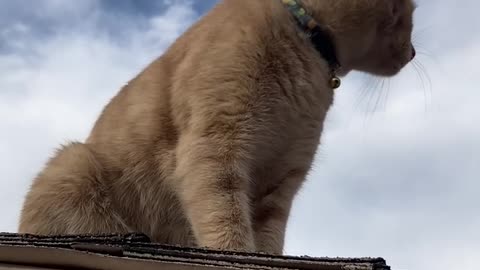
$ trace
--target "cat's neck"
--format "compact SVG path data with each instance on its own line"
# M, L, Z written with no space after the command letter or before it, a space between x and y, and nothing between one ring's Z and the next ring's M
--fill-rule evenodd
M294 38L302 40L304 47L314 48L319 55L326 61L328 62L329 68L332 74L336 72L340 67L341 65L338 60L333 34L328 26L328 24L324 25L316 19L309 9L311 7L303 5L303 1L294 2L295 4L292 9L291 3L285 4L283 1L277 0L265 1L266 9L272 12L266 16L271 16L273 21L272 26L277 27L287 35L283 38L289 39ZM306 15L297 15L300 13L305 14Z

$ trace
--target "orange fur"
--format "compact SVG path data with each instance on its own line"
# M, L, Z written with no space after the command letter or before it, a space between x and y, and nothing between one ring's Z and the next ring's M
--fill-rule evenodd
M20 232L42 234L63 234L144 232L157 242L276 253L282 253L286 225L293 199L308 174L319 142L325 116L333 101L333 92L328 85L328 66L305 36L299 33L291 16L279 1L224 0L185 33L160 57L152 63L117 94L105 108L85 143L73 143L62 147L35 179L26 197L19 227ZM410 45L412 2L408 0L304 0L305 5L318 21L332 31L344 74L353 69L389 76L395 74L411 59L412 49Z

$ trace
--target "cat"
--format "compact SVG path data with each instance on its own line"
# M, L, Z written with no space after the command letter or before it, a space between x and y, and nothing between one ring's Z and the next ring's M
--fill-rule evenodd
M160 243L228 250L253 251L283 255L286 226L294 198L309 173L321 136L324 119L333 101L335 88L339 82L337 75L343 77L353 70L384 76L394 76L414 58L415 50L411 41L415 3L411 0L305 0L301 1L283 0L223 0L186 31L158 58L151 63L125 86L105 107L85 142L72 142L60 148L34 180L26 196L20 217L19 232L45 235L118 233L141 232Z

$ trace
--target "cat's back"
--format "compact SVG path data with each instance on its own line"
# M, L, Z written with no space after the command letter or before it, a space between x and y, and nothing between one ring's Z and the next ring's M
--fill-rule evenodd
M268 133L284 133L290 121L300 123L302 119L309 118L318 122L322 120L324 112L330 104L332 97L330 91L322 91L322 82L318 80L319 76L324 76L322 63L318 59L317 52L310 48L293 32L289 21L286 22L288 31L282 28L286 16L277 19L275 12L285 12L279 3L267 1L241 0L224 0L180 36L167 50L164 54L150 64L115 96L105 108L96 123L86 143L95 145L96 150L114 158L111 162L121 167L139 160L150 160L152 164L170 163L180 135L190 129L193 112L208 115L205 111L225 107L237 112L242 111L248 102L252 114L262 113L267 109L271 111L271 120ZM207 124L214 119L196 119L195 124Z
M210 12L198 20L193 26L188 29L159 57L151 63L119 91L105 107L96 122L87 141L101 151L115 152L116 156L131 152L149 152L153 143L168 148L174 147L180 131L187 126L190 119L190 108L197 98L206 91L198 91L202 83L209 84L215 80L221 81L235 73L240 77L249 69L254 69L256 65L256 59L245 56L262 48L259 32L263 30L254 28L265 23L259 21L265 19L265 7L256 1L248 0L225 0L216 5Z

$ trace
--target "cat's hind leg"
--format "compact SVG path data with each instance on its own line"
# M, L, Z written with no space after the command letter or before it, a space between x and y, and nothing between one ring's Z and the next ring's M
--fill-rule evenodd
M20 218L19 232L44 235L65 234L125 233L129 230L114 210L109 195L109 188L104 181L104 169L88 145L79 143L72 143L61 148L36 178L33 183L25 199Z

